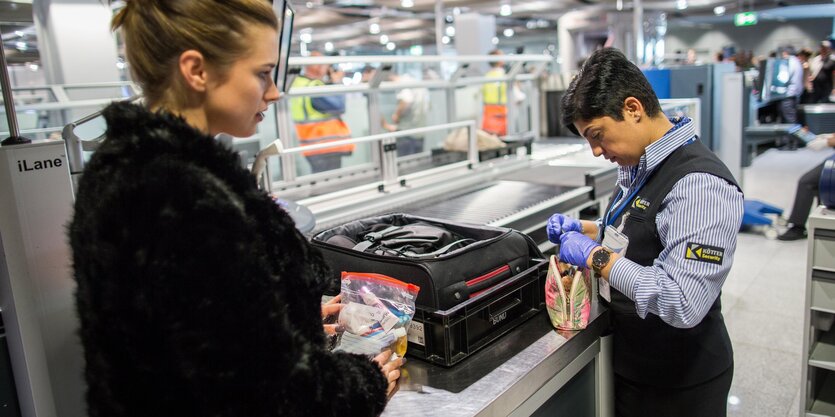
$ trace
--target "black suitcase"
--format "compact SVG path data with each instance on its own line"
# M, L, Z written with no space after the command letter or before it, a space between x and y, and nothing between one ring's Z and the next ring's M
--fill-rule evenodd
M416 303L418 307L429 311L446 310L475 297L501 282L534 266L544 257L533 241L526 235L513 229L455 222L397 213L362 219L320 232L312 237L312 244L322 251L338 282L341 271L370 272L384 274L403 281L415 284L421 287ZM395 249L380 245L384 241L401 245ZM446 236L438 236L444 231L451 232Z

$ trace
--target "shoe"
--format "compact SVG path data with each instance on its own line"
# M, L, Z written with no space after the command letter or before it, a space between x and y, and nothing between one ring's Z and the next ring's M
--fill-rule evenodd
M781 235L777 237L778 240L785 241L791 241L803 239L807 237L807 233L805 228L801 226L793 226Z

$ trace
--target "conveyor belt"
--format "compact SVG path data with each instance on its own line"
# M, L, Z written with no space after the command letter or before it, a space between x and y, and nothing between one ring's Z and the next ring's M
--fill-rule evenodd
M428 217L482 224L490 223L538 205L577 188L564 186L536 184L517 181L496 181L484 188L446 200L423 206L419 204L401 208L400 211L411 214Z

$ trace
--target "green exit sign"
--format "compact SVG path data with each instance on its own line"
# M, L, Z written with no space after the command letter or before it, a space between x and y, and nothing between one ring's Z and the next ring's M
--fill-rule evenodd
M757 14L754 12L745 12L743 13L739 13L735 14L734 18L734 22L735 26L746 26L755 25L757 22Z

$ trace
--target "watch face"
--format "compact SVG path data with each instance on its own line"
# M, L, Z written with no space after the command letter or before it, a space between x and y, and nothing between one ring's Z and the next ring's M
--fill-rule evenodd
M603 268L609 261L610 257L610 253L607 249L603 249L594 253L592 260L593 268L598 269Z

